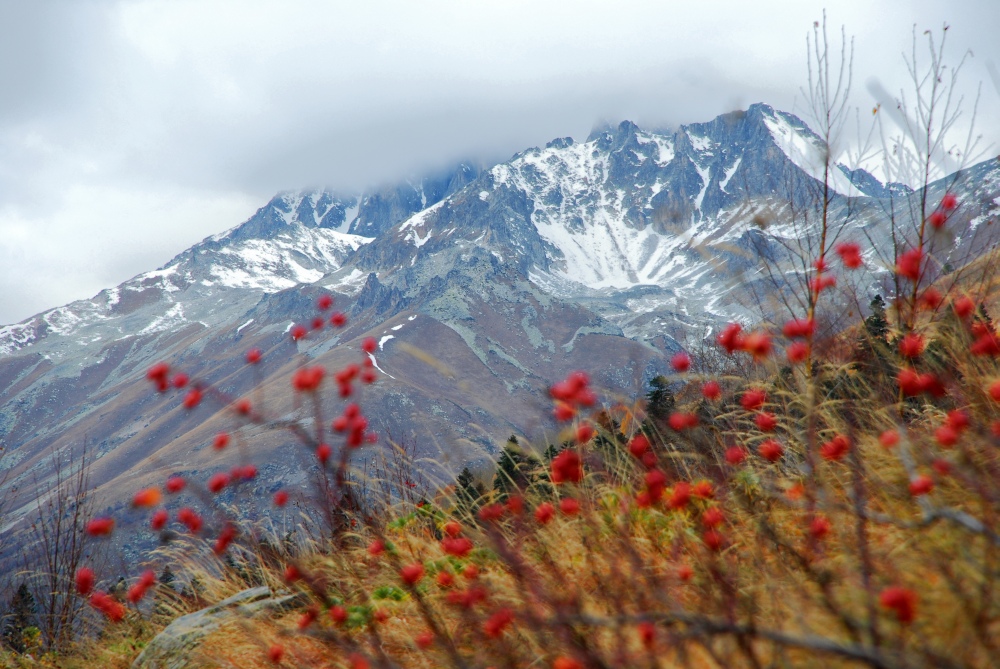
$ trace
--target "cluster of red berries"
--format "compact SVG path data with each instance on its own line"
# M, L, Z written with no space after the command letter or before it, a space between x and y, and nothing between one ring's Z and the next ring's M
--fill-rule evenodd
M581 408L592 407L597 401L596 395L590 387L590 380L588 375L580 370L568 375L566 379L555 384L551 387L549 393L555 402L555 407L553 413L556 419L561 422L566 422L572 420Z

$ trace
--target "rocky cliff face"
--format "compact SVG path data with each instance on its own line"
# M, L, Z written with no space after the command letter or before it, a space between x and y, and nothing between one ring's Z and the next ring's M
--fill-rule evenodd
M195 476L231 466L233 454L206 447L215 432L233 425L212 401L190 413L178 407L178 398L152 394L142 376L154 361L167 360L238 398L260 381L275 415L294 415L288 377L305 359L335 367L356 359L361 338L376 336L379 380L363 397L375 429L387 438L415 444L427 467L441 477L469 462L487 462L511 432L543 442L555 427L547 419L546 386L576 367L588 369L603 389L634 398L681 344L702 339L724 322L775 313L767 299L796 292L815 247L825 147L799 119L761 104L668 133L648 132L627 121L579 142L563 137L485 169L463 164L438 175L353 195L322 189L278 194L245 223L197 244L161 267L87 299L44 312L21 323L0 327L0 438L13 502L6 529L14 527L30 509L31 490L65 449L85 443L97 457L92 478L105 505L119 509L137 487L179 472ZM863 243L868 270L854 276L861 292L881 290L891 246L891 217L904 235L918 218L919 194L898 185L883 185L864 171L832 166L830 210L842 237ZM959 212L932 244L937 268L977 255L995 243L992 222L1000 211L1000 165L990 160L931 186L928 198L934 203L946 190L959 194ZM263 475L252 486L259 494L282 485L305 485L312 460L274 432L250 434ZM293 323L309 318L320 293L332 293L351 321L343 330L322 329L296 345L287 334ZM242 363L242 352L253 346L265 350L264 363L252 373ZM340 400L329 398L329 412L339 411Z

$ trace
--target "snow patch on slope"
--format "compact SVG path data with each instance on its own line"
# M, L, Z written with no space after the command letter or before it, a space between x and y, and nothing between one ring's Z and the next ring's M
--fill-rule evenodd
M764 122L775 142L793 163L811 177L823 183L827 160L827 150L821 139L810 132L793 126L781 113L764 114ZM857 190L844 173L831 162L829 172L829 181L832 189L843 195L857 194Z

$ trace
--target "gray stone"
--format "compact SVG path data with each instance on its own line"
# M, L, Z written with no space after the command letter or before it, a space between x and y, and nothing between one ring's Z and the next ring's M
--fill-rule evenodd
M302 605L306 598L304 593L294 594L273 593L266 585L242 591L212 606L177 618L153 639L131 665L133 669L182 669L192 664L192 653L206 636L230 620L289 610Z

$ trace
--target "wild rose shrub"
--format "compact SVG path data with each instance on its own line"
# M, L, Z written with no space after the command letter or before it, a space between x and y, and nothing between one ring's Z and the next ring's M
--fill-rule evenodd
M280 425L246 398L229 398L163 363L147 373L158 392L176 391L185 408L216 400L232 415L234 432L249 424L290 431L324 471L332 535L308 553L285 552L269 569L271 584L307 594L304 610L257 627L239 640L259 666L547 666L555 668L629 666L987 666L1000 655L999 537L995 526L1000 509L1000 339L991 321L974 307L986 295L942 294L929 283L923 231L914 245L902 248L892 267L904 287L895 303L898 327L887 338L858 327L820 341L816 324L826 293L864 263L861 244L844 240L811 263L805 312L772 329L731 324L716 337L721 350L756 363L755 379L697 373L687 352L671 358L678 404L660 424L646 416L641 405L605 404L585 372L575 372L549 389L558 436L540 459L523 450L490 493L475 494L408 483L410 496L391 492L374 505L351 461L355 449L382 449L363 414L358 388L377 379L373 369L374 340L363 341L360 362L334 372L304 363L289 381L314 420ZM211 504L215 494L258 475L251 464L198 481L175 477L135 494L134 505L149 510L152 530L188 533L209 546L220 562L237 547L260 546L254 531ZM90 568L77 574L77 590L112 622L126 617L125 605L96 587ZM295 340L313 337L326 325L343 326L347 317L337 312L290 331ZM127 591L132 616L154 584L148 570ZM934 229L944 226L959 203L948 193L928 221ZM114 532L113 518L94 518L87 530L98 541ZM173 500L193 488L203 501L200 511ZM328 424L320 416L337 401L341 412ZM882 391L885 369L897 384L889 395ZM818 355L819 350L848 350L842 360ZM217 435L213 447L226 450L233 435ZM289 502L284 489L273 497L276 508ZM334 303L325 295L317 306L326 315ZM248 351L246 364L259 364L261 351Z

